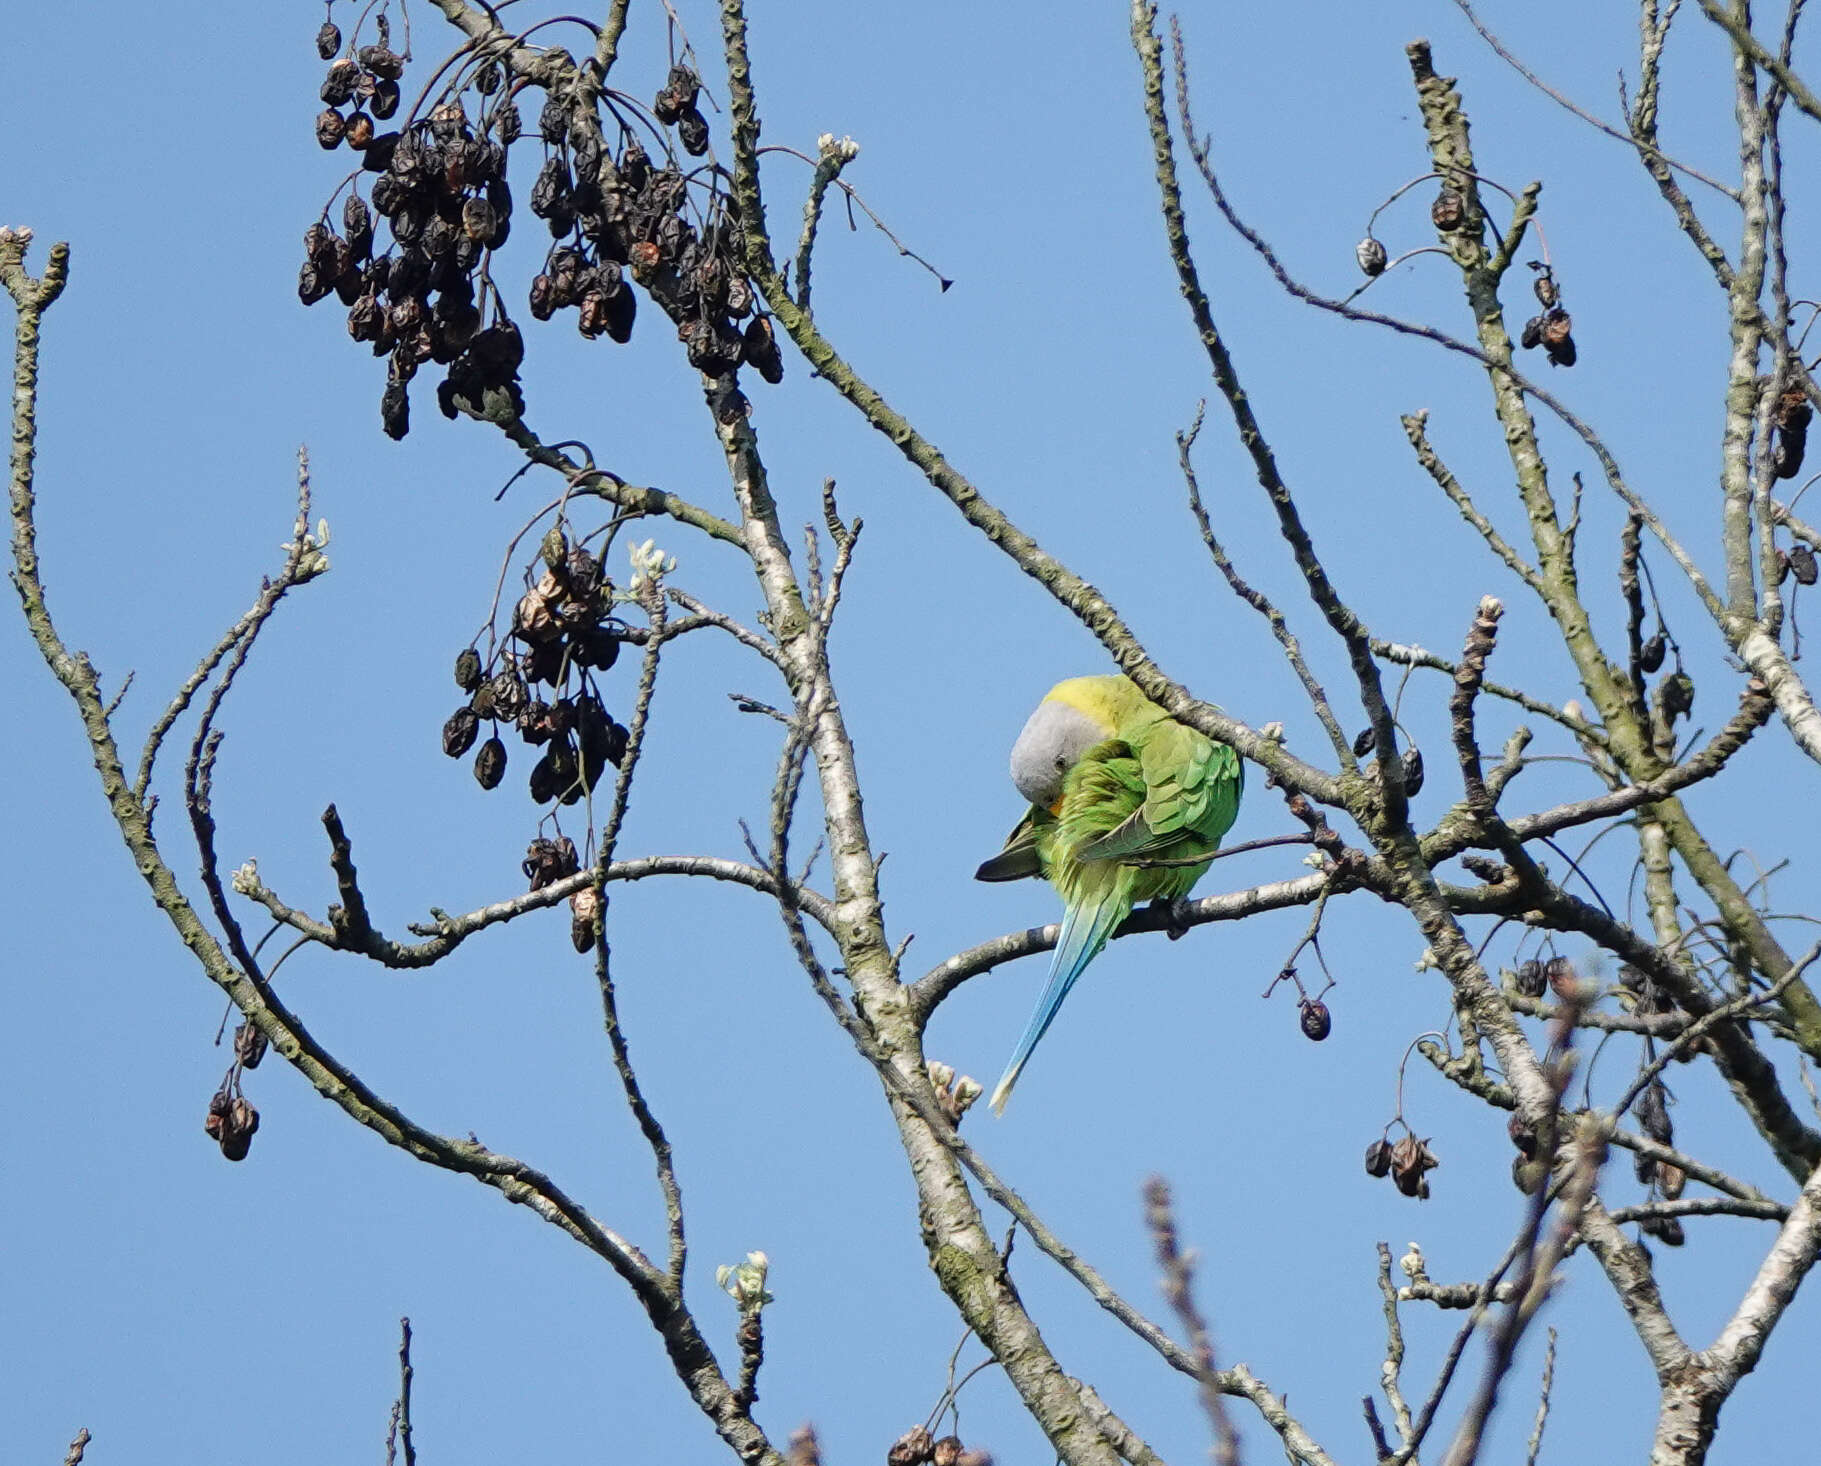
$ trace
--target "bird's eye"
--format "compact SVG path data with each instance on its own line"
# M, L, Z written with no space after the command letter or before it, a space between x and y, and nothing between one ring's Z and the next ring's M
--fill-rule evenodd
M1068 762L1065 756L1058 755L1054 761L1056 770L1060 772L1067 770Z

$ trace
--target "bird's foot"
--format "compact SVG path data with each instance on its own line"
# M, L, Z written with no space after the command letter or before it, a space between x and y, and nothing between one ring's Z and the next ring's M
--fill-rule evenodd
M1160 897L1152 900L1149 906L1161 914L1166 932L1170 940L1177 941L1190 929L1190 906L1187 897L1168 899Z

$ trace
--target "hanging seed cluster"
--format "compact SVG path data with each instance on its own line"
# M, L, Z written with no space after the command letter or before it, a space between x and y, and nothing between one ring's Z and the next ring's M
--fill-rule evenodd
M1390 1142L1388 1137L1381 1137L1366 1148L1364 1163L1367 1174L1376 1179L1391 1178L1398 1191L1403 1195L1421 1200L1428 1200L1431 1193L1426 1177L1427 1172L1439 1166L1439 1162L1428 1142L1407 1131L1396 1143Z
M474 757L473 774L484 789L498 788L507 770L506 732L540 752L529 773L529 790L535 804L574 804L595 789L607 767L620 765L629 733L607 712L594 679L616 663L624 629L611 615L615 590L594 554L571 543L560 528L553 528L541 546L537 577L514 608L510 639L517 648L500 646L486 663L474 646L464 649L455 660L454 677L469 699L450 716L442 730L442 750L453 759L463 757L476 745L483 723L491 730Z
M225 1158L237 1162L245 1159L260 1122L259 1112L242 1094L241 1083L243 1073L257 1068L267 1052L268 1042L265 1035L246 1020L236 1027L233 1037L234 1060L209 1103L204 1122L205 1133L216 1142Z
M745 365L773 384L782 379L783 363L770 319L760 314L716 172L692 183L676 160L709 151L709 126L697 105L701 82L688 67L673 67L651 110L668 132L664 159L655 161L624 126L617 151L604 143L597 113L563 93L548 94L530 133L518 106L526 82L508 85L499 63L489 58L457 69L426 114L384 132L375 127L397 114L405 59L392 50L384 13L375 18L376 44L343 43L340 28L326 21L315 41L328 67L314 130L321 146L360 155L337 230L328 211L307 231L297 293L307 306L334 294L348 310L348 334L388 362L380 413L385 432L401 440L410 428L409 384L427 362L446 369L436 391L439 409L508 423L525 412L518 376L526 345L493 278L493 258L511 233L514 198L506 179L511 153L542 149L525 204L553 241L529 289L528 310L540 322L571 309L582 337L629 341L637 314L635 282L672 320L691 366L725 381L718 398L733 412L747 409L731 378ZM361 176L373 175L363 198Z
M927 1427L920 1425L907 1431L887 1450L887 1466L992 1466L992 1456L983 1450L967 1448L957 1435L935 1438Z
M1561 304L1559 286L1551 267L1541 262L1531 261L1530 268L1534 271L1533 290L1543 310L1525 323L1520 340L1526 350L1542 345L1551 366L1568 367L1575 365L1578 353L1572 334L1572 319Z
M1803 387L1799 382L1787 387L1779 397L1772 414L1773 436L1771 448L1771 464L1774 477L1787 480L1796 477L1801 470L1805 454L1807 430L1812 416L1812 410Z

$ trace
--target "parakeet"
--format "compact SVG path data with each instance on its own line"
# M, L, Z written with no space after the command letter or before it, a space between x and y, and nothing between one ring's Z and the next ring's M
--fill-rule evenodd
M1243 786L1243 767L1235 751L1170 718L1123 675L1072 678L1056 685L1033 713L1011 749L1012 781L1031 806L998 855L980 865L977 880L1000 881L1042 875L1064 899L1064 918L1045 989L1011 1060L992 1095L992 1107L1000 1114L1018 1077L1076 980L1139 901L1183 899L1209 867L1213 853L1236 817Z

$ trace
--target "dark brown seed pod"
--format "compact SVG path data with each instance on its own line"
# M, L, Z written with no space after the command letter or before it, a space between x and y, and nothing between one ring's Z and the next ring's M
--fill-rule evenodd
M1566 311L1556 307L1548 311L1542 319L1541 339L1551 364L1559 366L1572 366L1577 358L1577 350L1571 334L1572 320Z
M570 130L570 117L567 102L557 95L549 95L546 100L539 116L539 131L544 141L553 146L559 146L568 139Z
M474 73L474 85L478 93L483 96L490 96L497 92L502 82L502 74L499 65L493 59L487 59Z
M529 792L534 803L544 804L564 793L575 782L577 770L574 752L566 740L553 740L545 753L534 766L529 777Z
M248 1021L244 1021L235 1028L233 1043L236 1059L244 1070L252 1070L258 1067L267 1051L268 1041L265 1034Z
M666 88L675 94L679 99L679 105L685 107L695 105L700 89L700 79L690 66L678 64L671 67L667 77Z
M344 57L333 62L319 91L321 101L332 107L340 107L353 99L361 71L353 59Z
M1634 1155L1633 1162L1634 1176L1640 1184L1647 1186L1655 1185L1658 1174L1658 1162L1654 1157L1640 1153Z
M957 1436L950 1435L936 1439L932 1451L932 1466L957 1466L963 1454L963 1444Z
M550 319L556 308L555 290L553 278L547 274L539 273L531 282L528 304L530 313L535 320L544 321Z
M244 1159L249 1152L252 1138L259 1128L259 1113L243 1096L235 1096L230 1103L222 1124L219 1144L225 1159L237 1162Z
M361 47L356 54L361 66L376 77L385 80L396 81L403 75L404 59L383 43Z
M1371 1143L1366 1149L1364 1159L1366 1173L1373 1178L1383 1178L1390 1173L1392 1148L1387 1140L1382 1138Z
M1533 349L1541 343L1545 316L1539 314L1527 320L1522 330L1520 345L1525 349Z
M1400 1193L1418 1199L1428 1199L1430 1192L1425 1173L1440 1165L1427 1141L1408 1134L1393 1146L1391 1160L1392 1178Z
M316 34L316 45L320 59L327 61L334 59L342 44L342 36L338 27L331 21L325 21Z
M657 93L653 105L653 114L657 121L663 125L668 126L675 124L685 104L685 99L671 87L667 86Z
M367 105L373 116L381 120L388 120L396 114L401 100L401 89L396 81L388 80L379 80L375 86Z
M1642 644L1639 653L1639 668L1646 674L1654 673L1661 668L1666 654L1666 638L1663 631L1659 630Z
M1524 1157L1534 1157L1538 1148L1537 1136L1531 1125L1515 1112L1508 1120L1507 1128L1509 1137L1516 1148Z
M1779 479L1792 479L1801 472L1805 455L1806 434L1779 429L1774 435L1771 450L1771 465L1773 476Z
M630 266L635 279L642 283L648 280L661 262L663 256L659 245L652 241L638 241L632 245L630 251Z
M1414 796L1420 792L1425 778L1423 760L1419 749L1413 746L1404 750L1400 760L1406 796Z
M333 289L332 281L326 278L314 263L305 263L300 269L297 288L300 301L306 306L313 304L327 296Z
M345 120L340 112L331 107L318 114L315 120L315 135L319 146L326 150L334 149L341 143L345 134Z
M361 165L363 170L376 173L384 173L389 169L398 150L403 135L395 131L376 135L363 152ZM406 181L401 174L400 183Z
M1817 560L1813 551L1807 544L1797 543L1788 550L1788 558L1791 576L1801 585L1811 586L1817 583Z
M736 275L728 281L726 307L729 315L735 319L743 319L753 310L754 300L752 287L743 277Z
M309 261L321 267L329 263L333 254L333 234L323 222L319 221L309 226L303 237L303 248Z
M382 427L386 434L395 441L402 441L409 433L409 401L406 389L402 382L389 382L382 395L381 409Z
M484 790L491 790L497 787L503 779L507 763L507 750L502 740L497 736L492 736L480 746L473 764L473 776Z
M1533 290L1538 301L1547 310L1559 304L1559 289L1555 280L1552 269L1538 262L1532 261L1529 266L1536 272L1533 282Z
M472 705L458 709L445 723L442 736L443 749L446 755L453 758L461 757L472 747L477 736L480 716Z
M454 666L454 678L459 688L465 692L473 692L480 684L482 677L482 665L477 649L468 646L459 653Z
M1687 1174L1682 1168L1671 1163L1664 1162L1659 1164L1658 1179L1659 1189L1667 1200L1677 1200L1683 1195L1686 1186Z
M1674 1216L1648 1216L1640 1221L1640 1229L1648 1235L1654 1236L1668 1246L1681 1248L1686 1242L1685 1232L1680 1219Z
M1432 204L1431 213L1432 223L1438 231L1446 233L1460 230L1465 222L1465 199L1461 193L1451 188L1443 188Z
M504 722L516 718L528 700L528 689L520 680L515 667L509 666L496 674L490 680L488 685L492 694L495 716Z
M599 928L602 904L600 893L590 886L586 886L571 895L570 904L572 912L571 929L572 944L578 954L587 954L595 945Z
M357 342L378 341L386 312L372 293L364 293L358 297L350 308L347 323L347 328L351 338Z
M630 288L622 287L606 296L606 332L610 339L619 344L625 344L630 340L636 317L636 297Z
M594 339L605 332L607 320L607 303L605 295L597 291L590 291L583 295L578 303L578 330L585 338Z
M1790 561L1788 552L1778 548L1775 558L1777 567L1776 583L1780 584L1789 578L1790 571Z
M1544 976L1542 963L1535 959L1530 959L1521 964L1516 970L1514 976L1514 984L1518 992L1524 996L1534 998L1540 997L1546 988L1546 980Z
M1666 719L1671 722L1691 712L1695 694L1695 686L1692 679L1684 672L1678 671L1665 678L1659 687L1658 695L1661 708Z
M469 238L484 243L491 239L497 228L497 219L492 206L485 198L476 196L467 199L463 202L461 227Z
M364 112L357 112L349 118L345 133L345 142L350 149L363 152L370 147L376 135L376 129L370 116Z
M934 1441L929 1429L919 1425L904 1433L888 1450L887 1466L924 1466L933 1459Z
M1674 1143L1674 1130L1667 1106L1667 1091L1660 1080L1653 1080L1639 1096L1636 1111L1639 1125L1649 1138L1664 1146Z
M682 109L676 121L678 137L686 153L692 156L702 156L708 151L710 138L708 123L700 111L692 105Z
M1376 736L1371 726L1361 730L1355 737L1352 744L1352 751L1356 757L1365 757L1371 752L1375 745Z
M756 315L748 324L741 338L741 359L760 373L761 377L770 384L779 384L783 377L783 363L770 318Z
M370 256L373 239L373 217L368 205L358 194L351 192L344 203L343 220L344 230L352 256L357 260L364 261Z
M522 136L522 117L515 103L508 101L495 110L493 117L493 127L501 143L508 147Z
M1299 1024L1304 1036L1312 1041L1319 1042L1325 1040L1331 1033L1332 1023L1330 1011L1320 1000L1304 999L1299 1006Z
M1375 278L1384 272L1388 264L1388 256L1384 244L1368 234L1356 246L1356 260L1361 271L1369 278Z

